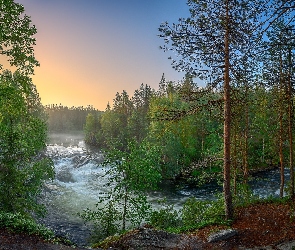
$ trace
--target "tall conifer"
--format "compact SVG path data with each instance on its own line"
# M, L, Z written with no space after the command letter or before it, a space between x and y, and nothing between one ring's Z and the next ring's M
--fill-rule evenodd
M246 59L250 60L252 54L251 51L253 43L261 33L259 29L262 16L264 15L268 1L262 0L255 0L251 1L241 0L189 0L190 14L190 18L180 18L178 24L169 25L167 22L160 26L159 31L161 32L160 37L164 38L165 44L162 48L166 51L175 51L179 56L172 60L172 64L175 69L188 71L214 87L222 86L224 103L224 184L225 214L227 219L233 218L233 211L230 184L230 139L231 117L231 85L237 74L242 70L239 62Z

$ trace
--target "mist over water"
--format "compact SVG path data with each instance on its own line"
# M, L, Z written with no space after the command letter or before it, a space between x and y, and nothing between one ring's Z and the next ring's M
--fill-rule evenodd
M83 221L77 214L87 208L95 209L95 205L99 199L101 193L108 191L108 177L106 174L108 167L102 166L103 158L103 154L98 150L85 146L83 133L78 133L70 134L66 134L50 134L48 142L46 154L53 160L56 174L55 179L46 183L43 194L42 201L46 206L48 213L44 219L40 219L40 222L54 230L58 236L65 236L79 245L87 245L87 239L90 235L91 229L91 225L85 225ZM194 197L201 200L214 199L216 192L222 191L222 188L216 184L208 184L198 188L186 185L175 186L170 182L165 182L160 185L160 189L149 193L148 199L152 204L154 208L160 207L158 200L165 198L169 204L173 204L176 209L180 209L187 198ZM255 194L263 197L279 194L279 174L277 170L273 170L260 176L261 180L255 180L250 182ZM286 170L286 179L288 174ZM266 183L265 179L269 180Z

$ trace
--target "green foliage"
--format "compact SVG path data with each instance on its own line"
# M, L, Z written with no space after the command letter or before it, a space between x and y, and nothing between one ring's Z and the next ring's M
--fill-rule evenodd
M1 25L0 42L0 53L1 57L6 56L8 61L10 65L15 67L20 74L27 77L34 73L34 67L39 65L38 61L35 59L33 47L35 44L36 38L35 40L34 36L37 32L36 27L32 24L29 16L24 13L24 8L20 3L16 3L12 0L0 0L0 21ZM0 64L0 73L3 68L3 64Z
M86 138L87 143L94 144L107 149L111 149L114 143L119 141L121 144L119 149L123 150L127 147L128 141L135 138L138 143L144 140L146 136L149 123L147 115L150 100L153 95L153 92L149 86L142 84L139 89L135 90L134 95L131 99L125 89L121 94L117 93L113 102L113 108L111 109L109 103L104 113L92 121L88 121L89 125L86 131Z
M92 234L91 241L94 242L98 242L107 237L115 234L119 232L120 232L120 224L119 226L120 218L120 212L112 200L108 200L104 201L108 204L103 204L103 199L96 204L97 210L95 211L89 210L91 209L86 209L80 216L87 222L92 222L94 225L94 230Z
M276 196L271 195L264 199L258 199L253 202L254 204L257 203L269 203L282 204L286 204L290 202L290 198L286 196L286 197L281 198Z
M38 63L34 56L33 46L35 43L36 28L32 25L29 17L25 15L23 6L11 0L0 0L0 21L1 25L0 40L0 51L1 59L6 58L11 67L10 70L4 70L4 65L0 65L0 211L7 213L29 214L34 213L38 215L44 214L44 207L37 203L37 198L43 184L46 179L53 178L54 174L52 161L46 158L42 152L46 146L47 129L44 119L45 115L36 89L31 80L30 76L34 71L34 66L38 66Z
M205 225L214 224L221 224L225 222L224 213L224 200L220 198L214 201L200 201L193 197L188 199L183 206L182 213L182 217L184 228L189 229L199 228Z
M148 216L150 209L150 205L147 200L146 196L146 192L156 188L161 178L159 167L159 150L145 141L139 144L134 141L128 143L127 151L122 151L116 148L107 152L104 164L108 169L107 174L109 177L108 190L97 204L97 208L94 212L88 209L79 215L86 220L94 222L96 228L94 238L99 240L119 232L123 232L128 228L136 227Z
M85 129L86 135L86 141L90 135L93 140L92 135L87 134L91 129L91 134L95 133L98 128L96 127L89 127L91 124L87 125L87 115L91 115L94 117L99 117L102 112L95 109L91 106L83 107L69 107L61 105L52 105L48 105L44 107L45 111L48 119L47 123L49 132L60 132L77 131L81 131ZM88 126L86 129L84 126ZM89 141L90 144L93 141ZM86 120L86 125L84 124ZM99 122L95 121L97 123Z
M30 235L35 234L33 235L38 235L47 240L51 240L54 238L54 234L52 231L41 225L36 223L31 217L25 216L19 213L9 213L1 212L0 215L0 222L1 228L4 228L12 232L19 233L25 233Z
M126 147L127 141L129 137L127 136L126 125L124 126L122 119L126 116L112 110L106 110L104 114L102 115L101 120L101 132L103 136L102 139L102 143L107 149L111 149L113 144L119 142L120 142L120 149L122 150Z
M113 235L108 237L101 241L97 242L93 244L92 243L92 248L96 248L109 249L112 244L113 243L119 240L122 235L125 235L123 234L121 235Z
M179 96L176 90L171 89L167 96L154 97L150 104L149 116L151 117L152 121L149 128L148 136L149 140L162 149L162 175L167 178L172 178L180 174L181 170L188 165L199 156L197 148L198 146L198 136L196 133L196 122L194 117L189 116L182 119L174 121L164 120L158 120L158 118L167 116L167 111L176 109L186 110L188 106ZM169 88L173 88L171 84Z
M194 197L190 197L192 198L187 199L180 211L174 210L173 206L166 203L164 205L161 209L153 210L150 216L149 223L153 226L157 228L166 230L173 233L179 233L204 227L210 225L229 225L231 221L226 221L224 217L224 201L221 197L213 201L202 201L198 200Z
M9 212L18 212L25 213L29 211L33 211L41 215L44 211L43 207L37 203L36 198L40 192L44 179L53 178L53 163L48 159L43 157L38 153L45 148L46 136L46 126L45 121L41 119L36 115L32 114L28 108L26 100L23 96L21 89L18 87L19 75L11 75L8 71L4 74L0 76L0 118L0 126L1 135L0 146L0 207L2 211Z
M248 184L241 183L243 184L237 184L237 189L236 193L233 197L233 203L235 207L243 206L247 206L259 200L259 196L255 195Z
M106 159L104 164L111 167L108 173L112 176L111 181L117 182L117 188L121 189L126 186L132 190L141 191L145 191L150 190L156 188L158 182L161 178L159 164L160 153L159 148L146 141L144 141L140 144L134 141L130 141L128 144L127 149L123 151L115 148L111 150L106 153Z
M54 232L49 229L46 227L37 223L36 222L31 216L20 214L22 213L10 213L0 212L0 229L5 229L13 233L23 233L29 235L36 235L47 241L48 241L56 243L61 243L67 245L73 245L73 243L69 240L65 238L60 238L55 236Z
M85 142L91 145L97 145L102 146L103 144L101 130L101 122L100 124L101 115L96 115L92 113L89 113L86 118L86 123L84 127L85 137Z
M159 201L160 204L163 204L162 208L153 210L150 215L149 222L151 225L157 228L162 229L176 228L180 226L181 224L181 219L178 212L174 209L173 205L169 204L164 200L165 201Z
M86 122L86 141L95 141L98 146L111 149L115 143L118 149L126 151L128 140L134 139L138 142L146 141L160 149L161 160L160 164L162 178L168 178L183 177L195 183L204 183L220 178L223 165L223 128L222 111L219 101L222 95L221 90L214 91L205 88L200 90L196 84L186 79L178 83L166 82L163 78L157 92L150 91L141 86L134 98L129 98L126 92L116 95L116 108L111 109L109 105L104 113L98 116L90 115ZM238 86L233 87L234 96L232 109L233 117L231 145L232 145L232 166L236 168L236 175L242 175L246 162L248 169L253 171L277 164L278 160L278 134L273 132L278 130L276 107L274 102L276 98L276 92L272 89L263 87L262 82L257 81L252 89ZM245 113L248 106L248 131ZM285 138L284 146L289 143ZM144 93L149 93L144 100ZM245 97L247 89L247 103Z

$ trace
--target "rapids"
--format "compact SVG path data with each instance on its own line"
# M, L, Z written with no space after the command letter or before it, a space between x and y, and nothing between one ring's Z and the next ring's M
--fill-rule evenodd
M101 192L107 191L107 184L108 179L105 175L107 169L100 164L103 162L103 155L99 150L88 147L83 141L84 133L78 133L74 134L50 134L46 154L53 159L56 175L54 180L46 183L41 199L41 201L46 207L48 212L45 218L38 220L54 231L58 235L67 237L73 242L80 246L84 246L88 245L87 239L89 238L91 230L91 225L86 225L83 220L76 214L87 208L94 209ZM214 184L208 184L198 188L193 188L185 185L179 186L171 185L171 183L163 183L159 191L149 193L149 200L156 209L159 205L157 201L162 198L166 197L168 204L173 204L176 209L180 208L187 198L193 196L200 200L209 199L213 199L217 189L219 192L222 188ZM266 197L270 195L279 195L279 175L278 170L272 170L259 176L260 178L250 183L255 193L262 197ZM288 174L286 171L286 179L288 179Z

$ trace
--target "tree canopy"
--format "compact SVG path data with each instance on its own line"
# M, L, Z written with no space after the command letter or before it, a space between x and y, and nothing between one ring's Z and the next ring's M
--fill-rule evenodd
M42 152L46 146L47 130L44 113L37 90L30 77L38 63L34 55L33 45L35 44L35 40L36 28L32 25L29 17L24 14L24 7L11 0L0 0L0 56L7 59L8 64L0 65L0 164L0 207L3 212L20 212L24 214L29 214L29 212L34 212L40 215L44 213L44 207L37 203L37 197L45 180L54 176L53 165L50 159L46 158Z

